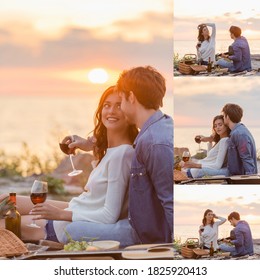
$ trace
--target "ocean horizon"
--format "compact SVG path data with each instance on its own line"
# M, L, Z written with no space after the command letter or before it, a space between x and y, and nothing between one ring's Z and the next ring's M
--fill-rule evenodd
M174 54L176 55L178 54L180 59L181 58L186 54L197 54L196 48L197 40L195 35L193 40L174 40L173 44ZM227 51L229 46L233 43L233 39L225 40L218 40L217 38L216 43L216 53L220 53L225 52ZM256 40L248 40L249 45L251 54L260 54L260 40L254 39Z
M4 151L8 155L19 154L22 148L22 142L27 143L31 152L43 157L47 158L52 155L53 148L59 150L59 134L69 133L78 135L85 137L94 130L94 116L101 94L89 94L85 96L65 97L67 96L56 96L52 97L48 96L0 96L1 109L0 118L1 135L0 140L0 151ZM173 116L173 99L170 94L166 94L164 101L164 106L160 109L165 113Z
M176 240L180 238L183 243L189 238L199 238L199 236L198 229L201 224L201 221L198 221L198 224L181 225L175 224L174 225L174 237ZM230 231L234 228L227 222L226 223L220 226L219 227L219 232L218 239L222 238L227 237L230 235ZM249 223L251 230L253 239L259 239L260 237L260 224L250 224L250 221Z
M196 126L188 127L181 127L175 126L174 129L174 147L184 147L189 148L191 155L195 155L197 150L199 149L199 144L196 143L194 139L196 135L201 134L199 135L209 136L212 132L211 127L204 126L200 126L194 127ZM260 127L252 126L247 126L250 131L255 139L256 149L260 151ZM200 148L202 149L206 149L207 151L207 142L206 144L205 142L200 144Z

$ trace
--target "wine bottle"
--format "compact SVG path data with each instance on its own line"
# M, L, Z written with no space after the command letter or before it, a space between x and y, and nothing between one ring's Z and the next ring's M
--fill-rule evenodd
M211 240L210 253L209 251L211 257L212 256L214 255L214 250L213 243Z
M10 193L9 195L10 201L14 204L14 208L10 210L8 214L5 219L5 227L6 229L11 231L12 232L19 238L21 238L21 216L19 212L16 207L16 193Z
M212 70L212 64L211 59L209 56L207 68L207 72L210 73Z

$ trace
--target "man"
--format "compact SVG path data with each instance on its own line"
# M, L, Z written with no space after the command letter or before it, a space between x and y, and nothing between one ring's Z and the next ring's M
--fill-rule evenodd
M219 248L223 251L231 252L231 256L237 257L247 255L253 255L254 253L252 236L251 231L249 225L246 221L240 220L240 214L237 212L233 212L229 214L228 219L230 223L234 228L234 238L236 238L232 240L228 240L224 239L224 242L228 243L233 245L224 244L220 244Z
M123 72L119 78L117 84L117 89L122 98L121 108L129 122L136 125L140 131L134 143L135 153L132 162L129 195L129 222L136 232L142 243L173 242L173 168L174 164L173 147L173 123L172 118L162 113L159 109L162 105L163 98L166 90L165 84L165 80L159 72L151 67L147 67L137 67Z
M234 41L232 45L231 44L232 51L233 49L232 54L222 54L221 56L222 58L217 61L216 64L224 68L228 68L230 72L241 72L247 70L247 71L251 71L252 70L251 63L251 57L249 45L246 38L242 36L241 35L242 32L240 28L236 26L231 26L229 30L230 32L230 36ZM231 61L227 61L228 58Z
M249 130L240 122L243 115L243 109L239 105L235 104L226 104L222 110L224 118L224 122L231 130L230 137L228 141L228 157L227 155L228 162L228 166L229 175L242 175L257 174L257 159L255 143L254 139Z

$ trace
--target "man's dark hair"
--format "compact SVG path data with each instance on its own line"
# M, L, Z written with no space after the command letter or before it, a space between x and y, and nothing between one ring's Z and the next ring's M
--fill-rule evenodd
M239 27L235 26L231 26L229 30L230 32L230 33L234 34L234 35L236 38L241 36L242 31L241 30Z
M237 220L240 220L240 214L237 212L234 212L230 213L228 217L228 221L229 221L233 218Z
M124 70L121 74L117 82L117 91L124 93L127 99L132 91L139 103L143 105L147 109L153 109L157 110L163 106L163 98L165 94L166 90L165 79L156 69L150 66L140 67L133 68L129 70Z
M228 115L230 119L233 123L239 123L241 120L243 116L243 110L239 105L235 104L228 103L223 107L222 111L226 117Z

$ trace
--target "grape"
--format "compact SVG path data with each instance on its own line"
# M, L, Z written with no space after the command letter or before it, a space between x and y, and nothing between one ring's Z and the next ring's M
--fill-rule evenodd
M68 243L64 245L64 250L67 251L76 251L91 250L91 251L99 248L96 247L91 245L90 245L85 241L75 241L73 240Z
M80 241L76 241L72 239L72 238L69 234L69 233L65 231L65 233L67 236L69 242L68 243L64 245L64 250L67 251L82 251L87 250L91 251L98 250L98 247L93 246L89 244L89 243L84 240Z

